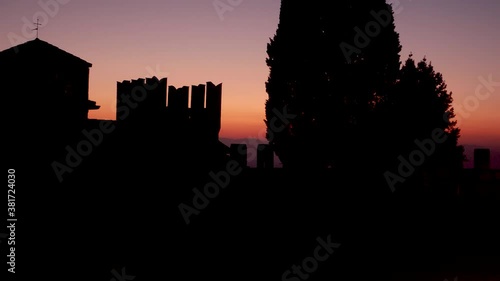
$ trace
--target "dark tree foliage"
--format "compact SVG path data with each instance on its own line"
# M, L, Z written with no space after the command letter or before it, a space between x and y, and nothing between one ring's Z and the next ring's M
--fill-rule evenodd
M423 161L412 161L420 165L416 165L415 176L426 185L441 189L448 188L455 189L459 171L463 168L464 150L462 146L458 145L458 140L460 136L460 130L457 126L457 122L453 120L455 116L452 104L452 92L447 92L447 86L441 73L435 71L431 63L425 57L417 64L410 55L401 69L399 79L389 97L388 102L384 105L386 118L385 125L391 128L383 137L387 139L386 152L390 159L396 159L398 155L409 158L412 153L424 155Z
M375 110L380 102L386 99L388 89L395 83L400 65L399 53L401 49L398 34L395 30L392 7L384 0L364 1L338 1L333 4L320 2L315 3L283 0L281 4L280 19L276 33L268 45L267 51L268 55L267 62L270 72L266 87L268 98L266 105L267 138L285 167L319 168L348 166L359 162L356 159L368 152L374 144L370 138L370 129L373 125ZM283 116L289 117L285 121Z

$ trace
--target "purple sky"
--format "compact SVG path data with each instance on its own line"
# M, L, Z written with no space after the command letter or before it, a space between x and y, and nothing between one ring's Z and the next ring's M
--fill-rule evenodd
M0 50L33 39L35 35L28 24L39 17L41 21L40 38L92 63L90 82L90 97L103 107L90 117L114 119L116 82L155 75L169 78L168 85L181 86L208 82L223 83L223 105L221 138L264 138L264 103L267 96L264 87L269 71L265 64L266 46L277 28L280 0L148 0L134 1L112 0L42 0L38 1L18 0L2 0L0 4L1 27ZM475 96L476 89L481 83L479 78L500 82L500 0L391 0L394 5L396 26L403 47L402 60L412 51L417 61L426 56L443 76L454 98L454 106L459 113L459 126L462 130L461 143L491 147L500 150L500 84L481 88L482 95L488 97L480 101ZM217 12L213 3L230 8L222 14Z

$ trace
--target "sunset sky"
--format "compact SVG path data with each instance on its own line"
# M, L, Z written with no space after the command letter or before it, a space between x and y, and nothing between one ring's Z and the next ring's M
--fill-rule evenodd
M143 0L139 1L105 0L101 1L89 0L1 0L0 50L34 39L35 33L28 24L40 17L40 38L93 64L90 73L90 98L101 105L101 109L90 114L91 118L115 119L116 82L153 76L168 77L168 84L177 87L208 82L223 83L223 101L221 138L264 138L264 103L267 97L265 85L269 71L265 63L266 45L274 34L278 23L280 0ZM459 116L458 126L462 129L461 143L500 148L500 0L393 0L395 13L396 30L399 32L402 46L401 59L405 60L411 51L417 61L425 56L431 61L437 71L442 73L454 98L454 106ZM230 7L225 13L218 13L214 5ZM487 86L478 86L489 80L497 82ZM476 99L475 94L477 87L483 100Z

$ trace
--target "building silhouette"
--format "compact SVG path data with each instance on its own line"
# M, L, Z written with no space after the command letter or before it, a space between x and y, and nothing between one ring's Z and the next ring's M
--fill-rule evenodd
M257 147L257 168L273 169L274 167L274 153L271 146L268 144L259 144Z
M222 84L215 85L211 82L190 86L176 87L167 84L168 79L154 77L143 79L126 80L117 83L117 100L116 121L121 133L119 139L116 143L117 147L133 147L137 152L135 162L147 163L146 155L155 155L163 159L163 165L172 169L208 169L219 166L229 159L229 147L219 141L219 134L221 126ZM125 157L118 152L117 158ZM135 154L128 149L128 154Z
M89 100L89 75L92 64L70 53L37 38L0 52L0 81L3 85L4 103L9 121L6 128L13 135L8 141L12 154L7 158L27 164L26 158L35 158L37 163L34 167L49 167L53 160L64 160L67 155L66 146L75 147L83 139L82 130L92 131L99 128L101 120L88 119L89 110L96 110L100 108L95 101ZM219 134L221 126L222 84L215 85L211 82L190 87L176 87L167 85L167 78L153 78L117 82L117 112L115 124L119 129L113 137L107 140L113 145L107 145L102 151L110 150L104 153L94 153L93 157L112 166L116 163L117 171L122 166L128 165L132 167L137 163L132 161L140 159L149 164L152 154L162 158L161 165L178 168L195 166L208 168L222 163L228 159L230 152L228 147L219 141ZM34 145L26 146L26 140L30 140Z
M35 118L50 121L58 120L71 127L82 126L88 118L88 112L99 108L94 101L89 100L89 72L92 64L59 48L37 38L35 39L0 52L0 78L4 87L6 103L16 118L27 120Z
M219 142L219 135L221 124L222 84L215 85L211 82L191 86L191 103L189 107L190 87L186 86L181 87L167 86L167 77L160 80L156 77L117 82L117 111L116 119L122 126L139 130L144 129L157 130L171 134L182 135L181 138L192 139L201 142L215 144Z
M482 149L477 148L479 149L474 149L474 169L489 170L491 166L490 163L490 149L480 148Z
M491 163L490 149L482 148L476 148L474 151L474 166L471 168L463 170L460 189L460 194L466 198L480 198L478 197L500 200L500 169L491 169Z
M247 144L231 144L230 147L230 154L231 158L235 160L241 167L248 167L248 148Z
M40 167L46 167L48 162L64 154L64 147L69 144L78 140L81 130L89 125L88 120L88 111L100 108L94 101L89 100L89 74L92 64L59 48L37 38L5 50L0 51L0 82L2 86L3 105L8 117L5 128L9 133L7 157L11 164L18 163L19 167L32 167L33 172L42 173Z

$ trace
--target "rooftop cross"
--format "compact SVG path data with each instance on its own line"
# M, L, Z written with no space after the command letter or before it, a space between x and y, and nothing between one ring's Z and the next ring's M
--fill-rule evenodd
M32 30L36 30L37 34L36 32L36 37L38 40L39 31L39 27L41 24L39 22L39 18L37 18L37 22L33 24L37 25L36 26L36 28Z

